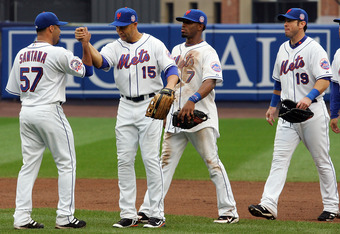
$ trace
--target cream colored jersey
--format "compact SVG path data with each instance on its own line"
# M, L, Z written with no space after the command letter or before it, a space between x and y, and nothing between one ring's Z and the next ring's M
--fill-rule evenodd
M213 90L204 98L195 104L195 109L205 112L209 118L208 120L191 129L182 129L173 127L171 117L173 112L183 107L186 102L200 87L205 80L210 79L216 79L217 84L223 82L220 60L215 50L206 42L205 41L192 46L185 46L185 42L174 47L172 51L172 55L175 59L178 69L181 82L176 86L175 99L172 109L168 116L166 130L170 132L176 132L180 131L195 132L203 128L210 127L214 128L216 130L217 136L219 136L219 132L217 108L215 102L215 91Z
M48 43L36 42L19 51L15 58L6 88L6 91L12 94L20 96L21 101L23 106L31 106L48 104L56 102L65 102L66 100L65 90L67 73L68 74L79 77L85 77L85 68L80 57L74 56L72 52L61 47L51 45Z

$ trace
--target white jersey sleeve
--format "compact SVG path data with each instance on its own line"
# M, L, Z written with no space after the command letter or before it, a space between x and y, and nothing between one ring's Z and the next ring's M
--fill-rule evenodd
M334 57L332 64L333 77L332 77L331 81L337 83L339 83L340 85L340 49L338 49L335 54Z
M61 47L51 45L47 43L38 43L34 43L27 47L19 51L13 63L6 89L8 92L19 96L23 105L42 105L57 102L66 102L66 97L65 93L66 85L66 80L67 74L79 77L85 77L85 68L80 57L74 56L72 52Z

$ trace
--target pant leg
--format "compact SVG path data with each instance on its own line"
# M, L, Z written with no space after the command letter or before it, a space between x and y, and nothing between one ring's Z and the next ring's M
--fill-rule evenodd
M301 124L303 135L303 141L307 148L311 154L317 169L319 176L320 184L320 188L324 209L326 211L334 213L338 213L339 209L339 199L336 176L335 170L329 153L330 144L329 137L329 118L326 106L325 106L324 102L313 103L314 117L308 121ZM320 106L315 108L314 106Z
M31 112L29 109L22 107L20 114L20 132L21 142L23 161L23 165L18 175L17 183L16 196L16 206L14 216L14 226L21 226L26 224L31 221L32 203L32 193L33 187L39 171L45 146L44 143L39 135L35 130L34 125L31 124Z
M292 155L300 141L300 138L293 124L279 119L275 137L274 146L273 158L271 166L270 173L265 184L264 190L260 204L267 208L276 218L277 216L277 210L278 200L280 195L282 191L286 180L287 174L291 159Z
M163 172L164 180L164 197L165 197L169 189L175 170L177 166L185 148L187 144L188 140L185 134L181 132L176 134L165 132L163 137L162 152L162 156L161 156ZM138 211L145 213L150 218L150 199L148 189L145 194L143 203Z
M49 119L45 121L40 129L41 134L48 148L50 149L58 170L58 193L59 197L56 221L57 225L64 225L69 223L74 219L75 205L75 193L76 171L76 155L73 132L71 127L65 115L61 106L59 104L51 106L51 115Z
M138 147L139 134L136 125L135 127L134 110L132 106L126 101L121 100L119 104L118 111L117 120L115 129L116 137L117 154L118 166L118 184L120 191L119 206L121 210L120 216L123 220L123 218L133 219L137 219L137 211L135 206L136 198L136 178L134 165L135 163L135 158Z
M230 216L239 217L236 206L236 202L234 198L229 179L226 172L225 168L218 155L218 150L216 136L213 128L205 128L193 133L188 133L189 139L190 141L198 152L205 163L208 169L210 177L216 188L217 200L218 212L219 216Z

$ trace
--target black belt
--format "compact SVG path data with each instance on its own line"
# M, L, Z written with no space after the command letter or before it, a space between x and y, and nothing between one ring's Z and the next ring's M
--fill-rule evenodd
M155 93L151 93L149 94L143 95L136 97L130 97L122 95L121 96L125 98L134 102L139 102L150 98L155 96Z
M312 102L313 103L319 102L316 100L318 99L313 99Z

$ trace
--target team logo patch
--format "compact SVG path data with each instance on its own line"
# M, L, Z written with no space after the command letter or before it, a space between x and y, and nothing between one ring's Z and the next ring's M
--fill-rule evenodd
M121 16L121 12L117 13L117 18L118 20Z
M223 71L222 70L221 67L217 62L213 62L211 65L211 67L214 71L219 72Z
M322 58L324 59L321 59L320 64L321 67L326 70L330 69L330 65L327 59L326 58Z
M133 16L132 14L131 18L131 22L135 22L136 19L134 14Z
M199 23L204 23L204 16L200 16L199 21L201 22Z
M299 16L300 20L304 21L305 17L305 15L304 14L300 14L300 18Z
M78 60L72 60L70 64L71 68L76 71L78 71L82 69L82 62L81 62Z

